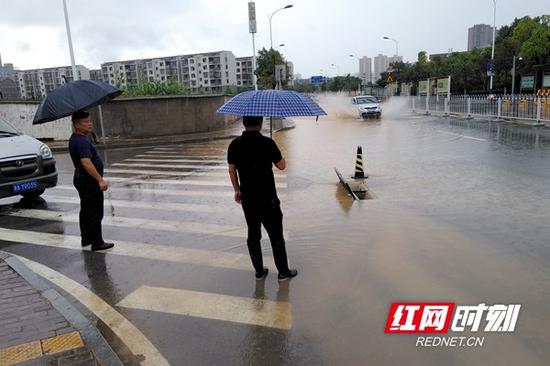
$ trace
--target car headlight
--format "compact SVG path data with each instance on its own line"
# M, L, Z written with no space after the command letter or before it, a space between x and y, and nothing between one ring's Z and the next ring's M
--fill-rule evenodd
M40 154L43 159L49 159L53 158L53 155L51 150L47 145L43 144L40 148Z

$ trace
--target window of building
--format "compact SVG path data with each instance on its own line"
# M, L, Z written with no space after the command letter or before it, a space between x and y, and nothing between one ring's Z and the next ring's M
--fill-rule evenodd
M191 71L195 71L195 67L191 67Z
M228 72L225 73L226 75L227 78L229 75L229 73Z
M229 80L227 78L226 83L229 84Z
M112 71L114 69L111 67L109 67L109 71Z
M194 64L194 59L190 59L190 63Z
M241 82L239 81L237 81L237 85L241 85Z
M226 71L228 69L228 65L225 65Z
M237 73L240 73L241 72L240 68L237 68Z
M196 78L196 74L192 73L191 76L191 78Z
M202 62L207 62L207 59L206 58L202 58Z

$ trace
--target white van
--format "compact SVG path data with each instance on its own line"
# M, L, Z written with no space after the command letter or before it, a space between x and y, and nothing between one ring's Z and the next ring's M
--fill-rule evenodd
M47 188L56 186L58 176L52 152L48 146L32 137L22 133L12 126L7 121L0 119L0 198L5 198L10 196L21 195L27 198L35 198L41 195L44 191Z

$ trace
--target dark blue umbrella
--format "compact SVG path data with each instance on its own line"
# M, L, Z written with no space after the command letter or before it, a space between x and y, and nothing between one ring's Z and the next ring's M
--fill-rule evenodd
M241 116L287 117L296 116L315 116L326 115L326 112L316 103L312 99L305 95L294 91L284 90L261 90L257 91L249 91L238 94L217 110L217 113Z
M92 80L79 80L66 83L49 93L41 102L36 112L33 120L33 124L39 124L51 121L68 116L77 111L83 110L97 106L120 95L122 91L104 82Z

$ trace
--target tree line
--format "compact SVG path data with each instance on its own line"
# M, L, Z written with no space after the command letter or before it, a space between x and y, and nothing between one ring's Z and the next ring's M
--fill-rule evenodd
M510 92L512 81L512 67L514 56L516 60L515 91L519 92L519 81L521 76L534 76L537 88L541 87L544 73L550 74L550 14L532 18L528 16L514 20L512 24L498 29L495 41L495 53L493 65L494 75L494 84L492 92L499 93ZM391 64L388 72L382 73L377 85L386 86L389 73L396 82L411 83L415 89L419 81L431 78L440 78L451 76L451 93L476 93L489 92L489 78L487 74L487 64L491 62L491 46L483 48L464 52L455 52L429 60L425 51L419 51L417 61L413 63L405 62L396 62Z

